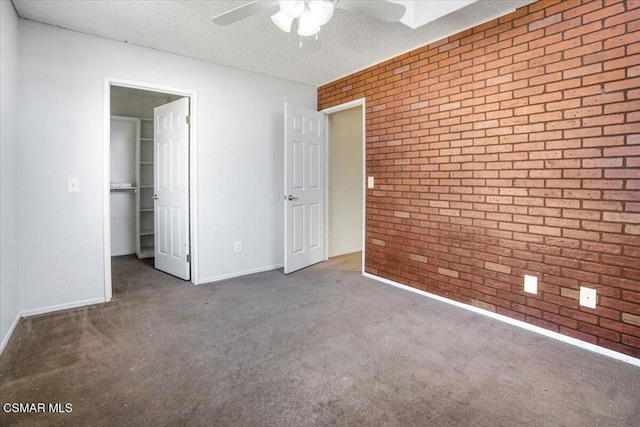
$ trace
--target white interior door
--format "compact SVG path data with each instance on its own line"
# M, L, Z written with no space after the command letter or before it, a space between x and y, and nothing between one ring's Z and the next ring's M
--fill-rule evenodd
M325 153L323 129L324 115L316 111L301 108L285 103L285 243L284 270L287 274L324 260L325 249L324 234L324 215Z
M154 227L155 239L154 243L155 268L185 280L190 280L189 247L189 160L189 98L183 98L154 109Z

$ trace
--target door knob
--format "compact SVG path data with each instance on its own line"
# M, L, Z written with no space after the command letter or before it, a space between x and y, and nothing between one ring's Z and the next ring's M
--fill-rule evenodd
M299 198L292 195L290 193L287 198L290 201L298 199Z
M159 198L157 194L155 194L152 196L153 200L157 200Z

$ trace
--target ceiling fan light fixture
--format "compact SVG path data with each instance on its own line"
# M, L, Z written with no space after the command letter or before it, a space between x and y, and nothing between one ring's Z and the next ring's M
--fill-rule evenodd
M315 18L317 23L321 26L327 23L331 18L334 12L334 5L332 1L328 0L313 0L308 3L310 12L312 13Z
M293 19L300 17L304 10L304 0L279 0L280 11L289 16Z
M291 33L291 28L294 18L285 13L282 10L271 16L271 19L278 28L287 33Z
M321 29L315 17L309 9L305 9L299 19L298 34L301 36L312 36L318 33Z

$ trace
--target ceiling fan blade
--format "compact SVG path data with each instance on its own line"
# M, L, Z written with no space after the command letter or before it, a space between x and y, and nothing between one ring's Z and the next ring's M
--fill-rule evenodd
M321 48L321 44L320 40L317 39L316 36L312 36L304 37L305 36L301 37L301 43L302 51L305 52L313 52L318 50Z
M253 1L248 3L216 16L212 18L212 22L218 25L223 26L229 25L255 14L263 12L273 7L277 4L277 1Z
M406 10L405 6L400 4L387 2L388 1L364 0L341 0L336 3L335 7L389 22L397 22L402 18Z

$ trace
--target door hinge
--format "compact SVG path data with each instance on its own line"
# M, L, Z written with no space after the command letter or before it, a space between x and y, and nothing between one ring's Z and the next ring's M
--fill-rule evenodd
M188 254L187 253L186 258L187 263L190 263L191 261L191 256L192 255Z
M187 115L186 118L186 123L189 124L190 124L190 116Z

